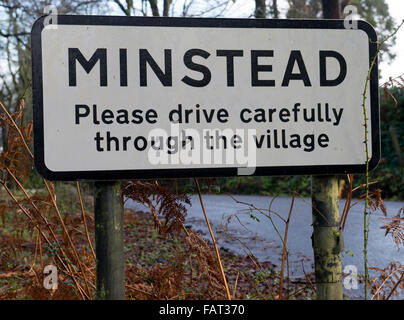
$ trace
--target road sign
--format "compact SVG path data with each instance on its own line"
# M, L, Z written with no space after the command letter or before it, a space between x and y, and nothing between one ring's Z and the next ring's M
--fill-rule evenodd
M357 29L345 29L343 20L286 20L162 18L92 16L58 16L57 25L46 25L46 18L38 19L32 30L32 39L35 163L38 170L45 177L52 180L153 178L162 177L228 176L240 174L271 175L352 173L365 171L365 134L362 96L370 64L377 51L376 32L367 22L359 21ZM366 102L369 129L370 170L376 166L380 157L380 144L378 98L378 75L377 63L372 71Z

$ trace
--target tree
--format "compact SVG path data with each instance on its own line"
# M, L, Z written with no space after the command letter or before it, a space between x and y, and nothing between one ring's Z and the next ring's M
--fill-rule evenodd
M320 18L322 17L322 13L321 0L288 0L289 8L286 15L287 18Z
M3 18L0 22L0 48L1 53L0 57L1 61L0 76L0 100L12 111L24 93L26 93L26 102L27 106L25 115L25 119L32 119L31 96L30 88L31 78L30 30L35 20L44 14L44 10L46 6L53 5L57 8L59 14L77 14L92 13L96 8L98 13L103 0L95 0L85 1L77 0L39 1L41 2L26 0L0 0L0 16Z
M265 0L255 0L255 9L254 14L255 18L267 18L268 14L268 12ZM269 6L269 15L274 18L279 18L279 15L278 4L277 0L272 0L271 4Z
M390 15L388 5L385 0L340 0L340 18L344 17L343 9L348 5L356 6L360 18L367 21L374 26L377 32L379 39L384 39L395 30L395 24L393 19ZM322 0L288 0L289 8L287 12L287 18L322 18ZM389 43L384 45L381 51L382 53L380 58L381 60L386 59L392 60L395 56L391 49L395 44L395 38L393 38Z
M49 5L54 5L57 9L59 14L66 14L70 13L79 14L90 14L97 8L97 12L101 12L101 6L104 0L91 0L87 1L77 0L36 1L26 0L0 0L0 35L0 100L10 112L14 112L22 96L25 95L25 109L23 121L25 123L32 120L32 111L31 73L30 30L35 20L44 14L44 8ZM6 142L7 131L1 128L0 144L3 150L7 149Z
M265 0L255 0L255 12L254 14L255 18L266 18L266 7Z
M203 17L201 16L216 17L221 16L237 0L184 0L180 1L166 0L107 0L107 3L111 3L120 9L125 15L130 16L138 15L159 17L161 16L166 17L170 16L193 17Z
M374 26L377 32L379 39L385 39L388 35L392 34L396 26L394 19L390 16L388 4L387 5L386 0L345 0L344 3L351 4L358 8L358 12L361 18L367 21ZM391 52L392 46L393 48L396 42L396 37L393 37L391 40L384 44L381 50L381 60L385 58L386 55L389 60L393 60L395 58L395 54Z
M272 8L273 16L275 19L279 18L279 16L278 5L277 0L273 0L272 4Z

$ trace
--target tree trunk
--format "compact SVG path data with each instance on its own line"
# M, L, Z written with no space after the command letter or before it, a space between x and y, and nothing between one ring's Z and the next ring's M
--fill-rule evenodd
M170 5L171 7L172 0L164 0L163 16L166 17L168 17L169 13Z
M255 10L255 18L266 18L266 9L265 0L255 0L256 5Z
M158 17L160 16L157 4L157 0L149 0L149 3L152 10L152 13L154 17Z
M276 20L277 19L279 18L279 14L277 0L273 0L273 16Z
M340 5L340 0L322 0L323 14L324 19L340 19L340 14L341 10Z

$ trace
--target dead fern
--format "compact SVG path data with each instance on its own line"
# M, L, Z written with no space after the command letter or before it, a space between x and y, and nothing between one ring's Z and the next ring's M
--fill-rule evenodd
M374 211L379 210L384 214L382 215L387 216L387 210L381 196L382 195L382 191L379 189L375 189L374 191L370 192L369 193L368 204L370 208L371 211L376 212Z
M179 235L183 230L186 235L184 239L187 248L183 254L177 256L175 266L168 266L158 265L151 271L142 271L146 278L142 278L151 286L148 289L144 287L141 290L138 286L132 289L143 297L148 296L148 298L171 299L185 294L178 285L184 277L183 271L185 261L190 261L190 267L194 272L194 276L198 285L198 290L193 292L192 298L217 299L225 299L225 289L217 260L207 242L203 239L201 235L191 230L186 229L184 225L186 210L185 204L191 204L187 195L171 191L166 186L162 186L155 182L130 181L123 189L124 198L125 197L146 205L152 213L154 224L160 234L166 237L169 233ZM178 283L174 285L176 279Z
M22 120L25 105L23 96L20 100L15 112L10 113L1 102L0 125L7 134L5 148L0 154L0 167L1 173L0 182L4 189L0 193L0 212L2 227L0 233L1 271L15 272L26 269L33 270L38 267L37 263L39 258L41 268L46 264L56 265L61 277L67 281L71 288L68 295L63 288L53 295L42 295L42 297L52 299L56 297L63 298L90 299L94 290L95 276L93 272L94 264L93 259L88 259L88 240L84 235L81 219L77 212L65 212L62 217L56 199L55 185L43 179L45 189L33 191L27 191L24 185L31 173L33 166L33 154L30 148L32 141L32 122L24 124ZM10 297L36 296L37 292L27 290L36 287L24 279L13 279L23 285L18 290L6 285L0 289L0 297ZM28 251L33 251L33 261L27 261L25 257ZM40 283L36 278L37 290L43 290Z
M161 235L166 235L173 232L179 233L182 229L186 214L186 208L184 203L191 204L187 195L170 191L164 186L155 183L139 181L130 181L123 187L123 196L125 197L146 205L152 213L155 225Z
M404 281L403 277L404 273L404 265L397 261L390 263L386 268L382 269L374 267L369 268L379 273L379 277L373 278L369 280L369 284L374 297L378 300L387 300L393 297L400 297L400 291L404 291Z
M23 99L21 99L20 108L15 112L8 115L3 112L0 116L1 121L0 126L7 132L6 147L4 151L0 155L0 169L3 173L3 178L6 174L6 168L12 171L23 183L30 175L31 169L33 166L33 159L26 147L26 144L32 142L32 131L33 127L31 122L24 126L21 126L18 131L13 125L13 123L17 124L22 122L24 107Z
M401 246L404 244L404 207L401 207L396 216L389 218L391 217L387 217L381 218L381 219L384 224L385 225L381 227L381 229L385 229L385 236L390 235L395 243L399 251Z
M226 292L219 265L216 258L212 253L211 249L203 237L194 231L185 229L186 233L185 241L187 245L188 249L187 255L193 256L196 262L193 268L196 272L196 281L202 285L207 284L199 290L201 297L199 298L210 299L227 299L225 292Z
M404 75L400 75L400 76L394 78L390 76L388 81L381 85L382 90L383 88L384 98L387 103L391 98L393 100L395 108L396 107L398 106L398 101L395 96L391 93L390 89L394 88L395 87L404 88Z

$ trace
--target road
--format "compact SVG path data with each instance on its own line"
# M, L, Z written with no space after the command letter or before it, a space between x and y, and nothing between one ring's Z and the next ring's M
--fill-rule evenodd
M220 246L229 249L235 253L244 254L250 250L260 261L271 261L280 267L282 250L282 243L269 218L265 216L245 203L251 204L267 214L272 197L256 196L204 195L203 199L207 214L217 237L222 233L218 242ZM293 206L288 235L287 246L290 253L290 277L299 277L304 275L303 268L305 272L313 272L313 253L311 243L312 226L311 205L311 199L296 198ZM379 228L384 225L380 219L384 215L377 210L371 216L368 251L369 266L384 268L392 261L399 261L404 264L404 250L398 251L390 236L385 237L385 231ZM343 268L349 265L355 266L359 273L363 274L363 203L359 203L351 209L346 224L344 235L345 249L342 255ZM188 214L185 223L202 232L208 240L209 234L197 195L191 195L192 206L188 206ZM291 198L280 197L273 200L271 210L286 219L290 209ZM385 202L389 217L396 215L399 209L404 206L404 202ZM361 285L357 290L344 291L351 298L363 298L363 289ZM272 218L279 232L283 235L285 223L273 213ZM145 210L142 205L131 202L126 202L127 207ZM342 212L345 203L344 199L340 203L340 212ZM252 218L251 214L259 220Z

